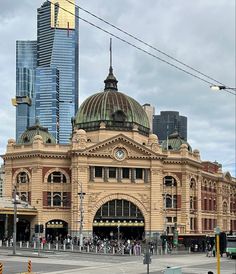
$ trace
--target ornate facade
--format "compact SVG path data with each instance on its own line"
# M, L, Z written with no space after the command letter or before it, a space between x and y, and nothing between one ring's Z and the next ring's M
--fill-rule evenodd
M205 162L201 160L199 151L194 149L176 133L170 136L168 143L159 144L157 135L148 134L148 119L141 106L133 99L117 91L117 81L111 68L105 83L105 88L103 92L91 96L82 104L77 115L73 121L73 132L70 144L66 145L56 144L46 131L37 124L25 132L21 142L9 139L6 152L3 157L5 164L5 196L11 197L15 184L19 197L30 205L29 214L25 211L18 214L19 219L26 222L33 234L35 224L43 224L45 236L53 232L76 235L82 230L84 236L91 236L93 232L111 235L119 226L121 232L128 237L141 237L145 234L151 236L165 233L172 235L176 229L180 237L194 237L214 233L214 228L218 226L225 231L236 230L236 179L231 177L230 173L222 173L221 166L217 163Z

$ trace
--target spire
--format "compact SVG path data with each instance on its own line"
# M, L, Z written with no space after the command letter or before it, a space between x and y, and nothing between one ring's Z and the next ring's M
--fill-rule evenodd
M117 80L113 74L112 61L112 38L110 38L110 62L109 73L107 77L104 81L105 85L104 91L111 90L118 90L117 85L118 81Z

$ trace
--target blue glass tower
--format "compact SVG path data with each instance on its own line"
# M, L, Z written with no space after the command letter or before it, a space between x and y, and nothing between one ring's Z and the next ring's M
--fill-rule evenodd
M68 143L71 135L72 128L71 119L77 111L78 107L78 21L74 14L78 14L78 9L73 5L64 0L51 0L52 3L45 1L38 10L37 19L37 41L17 42L17 64L16 97L12 102L17 106L16 115L16 138L18 139L22 132L29 126L35 123L35 118L39 119L41 125L48 128L49 132L54 135L58 143ZM26 87L22 88L23 82Z
M35 79L35 70L37 63L37 41L17 41L16 44L16 98L13 99L13 103L16 107L16 138L17 140L27 127L31 126L35 121L35 85L34 87Z
M53 1L57 4L54 5L49 2L45 2L38 10L37 46L38 44L37 61L36 94L36 116L40 119L40 123L49 130L60 143L68 143L71 135L72 128L71 123L71 119L75 114L78 108L78 22L74 16L59 8L59 5L74 14L79 12L74 6L65 1ZM49 118L50 107L53 113L52 119ZM56 97L58 101L56 102Z

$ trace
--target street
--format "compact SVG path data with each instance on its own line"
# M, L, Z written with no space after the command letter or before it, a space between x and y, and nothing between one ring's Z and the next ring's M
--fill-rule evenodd
M32 269L33 273L56 274L64 273L69 274L75 273L92 274L116 274L120 273L139 274L143 274L147 273L147 266L143 264L143 256L120 256L106 255L84 254L67 252L47 253L42 254L42 257L37 257L37 254L27 251L20 251L16 254L20 256L12 256L12 251L0 249L0 261L3 265L3 274L13 274L27 272L27 268L28 260L30 259L32 263ZM183 274L207 274L210 270L215 274L216 274L216 258L212 257L208 257L204 254L194 253L196 254L153 256L150 267L150 274L161 274L167 266L181 266ZM221 258L221 274L236 274L236 260L231 260L227 258Z

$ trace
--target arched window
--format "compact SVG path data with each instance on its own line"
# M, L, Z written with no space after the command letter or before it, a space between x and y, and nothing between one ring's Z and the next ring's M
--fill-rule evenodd
M20 172L17 176L17 183L29 183L29 177L27 173L25 172Z
M165 176L164 178L164 182L163 182L165 186L177 186L177 183L174 177L170 176Z
M67 182L66 177L64 174L59 171L55 171L51 173L48 177L47 182L52 183L65 183Z

